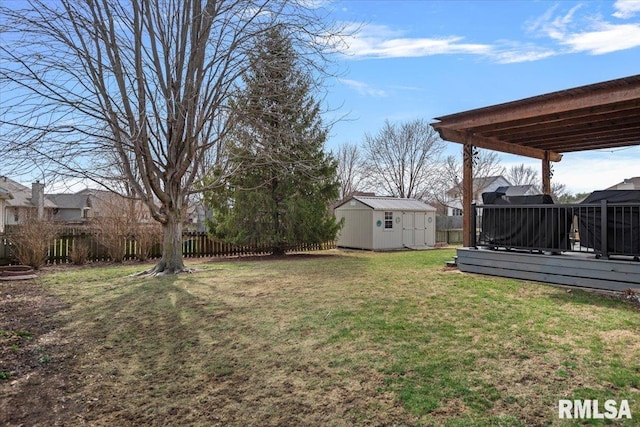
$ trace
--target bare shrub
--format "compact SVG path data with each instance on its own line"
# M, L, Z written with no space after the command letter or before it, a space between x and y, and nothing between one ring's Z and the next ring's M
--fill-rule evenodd
M135 239L137 247L137 257L142 260L147 259L154 244L160 241L161 229L159 225L152 225L147 223L149 210L142 202L131 197L127 197L112 193L102 193L96 203L95 210L100 213L92 222L98 233L99 242L106 248L107 254L113 262L122 262L127 252L127 243Z
M87 262L90 248L89 243L86 238L76 238L69 252L69 257L72 263L76 265L83 265Z
M135 224L135 239L137 246L137 256L140 261L144 261L148 260L152 253L154 245L162 243L162 228L157 224Z
M52 221L45 219L38 219L35 213L30 212L24 219L23 223L12 227L6 231L13 247L13 254L21 264L32 266L34 269L38 269L46 263L48 256L49 247L58 234L58 228Z
M129 225L126 217L120 216L106 216L95 219L95 224L98 230L98 234L99 240L104 246L110 259L115 262L122 262L126 252L126 242L129 235Z

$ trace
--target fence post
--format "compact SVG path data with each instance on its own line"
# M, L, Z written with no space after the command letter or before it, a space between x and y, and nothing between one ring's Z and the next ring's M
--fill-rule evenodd
M470 223L471 233L471 238L470 247L478 249L477 248L477 227L476 222L477 216L476 218L477 213L476 204L472 202L471 207L471 216L470 220L471 224Z
M607 203L607 199L601 201L601 256L607 259L609 258L608 249L607 230L608 226Z

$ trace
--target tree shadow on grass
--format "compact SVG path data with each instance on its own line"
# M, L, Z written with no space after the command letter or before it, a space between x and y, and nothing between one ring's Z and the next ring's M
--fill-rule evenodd
M180 275L154 278L132 278L117 286L102 289L96 293L94 301L86 300L74 305L63 317L66 322L63 333L74 338L74 357L69 369L77 382L75 394L71 397L80 409L75 415L77 421L117 425L145 425L170 424L199 418L198 411L194 410L193 399L203 394L209 382L216 382L217 368L229 363L217 360L225 353L216 351L221 339L217 335L225 329L220 320L230 309L218 301L202 301L179 285Z
M582 290L575 290L569 289L562 292L554 293L548 297L563 304L575 304L586 305L603 308L612 308L624 310L637 311L640 306L626 299L624 293L605 292Z

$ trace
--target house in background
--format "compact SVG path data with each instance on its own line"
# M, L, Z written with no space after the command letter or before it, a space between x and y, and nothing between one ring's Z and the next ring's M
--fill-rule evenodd
M88 188L74 193L44 194L44 184L37 182L33 183L31 189L5 176L0 176L0 233L4 233L6 225L17 225L32 215L53 220L59 224L74 226L85 225L96 219L107 218L125 217L141 224L155 223L146 204L138 199L128 198L113 192ZM206 230L206 218L211 217L211 212L200 202L189 202L184 223L186 231L202 232Z
M101 218L128 217L140 224L155 224L148 208L144 202L138 199L128 198L112 192L87 188L76 193L70 194L50 194L46 196L57 204L53 218L55 221L71 225L82 225ZM184 230L192 232L206 232L206 218L211 217L211 211L204 206L200 201L194 200L189 202L184 222Z
M128 217L134 219L139 223L147 223L151 221L150 213L147 207L141 200L128 198L112 192L87 188L76 193L70 194L50 194L46 196L57 204L54 210L53 220L70 225L79 225L86 224L92 220L103 218Z
M0 234L4 233L5 215L4 216L5 208L5 201L13 198L12 194L7 190L1 187L0 188Z
M482 194L488 192L494 192L503 193L506 197L515 196L536 195L541 194L540 190L534 185L511 185L507 179L500 175L483 178L478 178L474 180L474 203L478 204L482 204ZM447 191L447 216L462 216L462 194L460 188L454 187Z
M57 207L54 210L53 220L57 222L64 222L71 225L74 224L82 224L89 220L90 202L87 196L80 194L50 194L46 196L55 203Z
M416 199L404 199L388 197L352 196L334 209L337 221L345 220L343 226L339 233L337 247L371 250L395 250L407 248L418 248L433 247L436 242L436 208Z
M201 202L199 201L189 201L186 216L184 222L184 231L193 232L207 232L207 226L206 219L212 217L212 211Z
M37 181L32 184L31 188L12 180L3 175L0 179L0 187L4 190L4 194L8 193L10 197L4 199L2 214L4 225L16 225L21 223L27 218L33 215L39 218L51 218L56 205L44 195L44 184Z
M622 182L608 188L605 189L608 190L640 190L640 177L632 177L634 178L624 179L623 182Z
M474 203L478 204L482 204L482 193L487 192L493 192L502 187L511 187L511 183L507 179L500 175L481 178L477 178L473 180L474 188L473 187ZM445 204L447 207L447 216L462 216L462 186L460 185L452 188L447 191L445 197L446 197Z
M521 196L538 195L542 193L536 186L532 185L518 185L516 186L508 186L498 187L495 192L503 194L507 197L514 196Z

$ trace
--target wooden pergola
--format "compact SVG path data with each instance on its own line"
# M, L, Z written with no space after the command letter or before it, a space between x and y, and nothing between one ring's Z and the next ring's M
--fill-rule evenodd
M542 163L543 192L550 195L551 183L551 171L550 162L560 162L563 153L601 149L611 149L640 144L640 74L628 77L574 88L510 102L439 117L431 126L438 131L442 139L463 144L463 244L468 247L471 243L471 206L473 199L473 147L477 147L540 159Z

